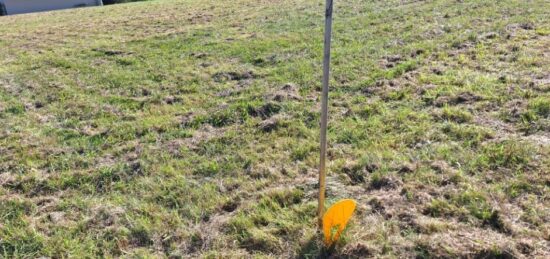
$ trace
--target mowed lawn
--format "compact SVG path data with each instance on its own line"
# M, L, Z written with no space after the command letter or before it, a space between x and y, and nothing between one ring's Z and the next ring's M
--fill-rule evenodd
M0 17L0 257L94 258L105 257L316 258L322 247L316 227L316 208L321 69L324 8L323 0L158 0L112 6ZM359 208L333 256L363 258L498 257L549 258L550 254L550 2L543 0L522 1L454 0L421 1L337 0L335 6L333 61L330 100L328 206L340 198L354 198Z

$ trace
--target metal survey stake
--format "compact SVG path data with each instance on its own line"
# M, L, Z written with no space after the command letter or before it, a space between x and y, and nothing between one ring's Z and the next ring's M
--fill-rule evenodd
M324 47L323 73L322 86L322 102L321 119L320 142L320 154L319 177L319 188L318 211L318 223L320 228L322 229L322 221L324 210L325 197L326 179L326 164L327 142L328 109L329 76L330 72L331 45L332 25L333 0L326 0L325 28Z

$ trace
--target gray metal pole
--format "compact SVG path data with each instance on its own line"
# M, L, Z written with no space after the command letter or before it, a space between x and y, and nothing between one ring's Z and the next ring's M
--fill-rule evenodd
M330 70L331 48L332 22L333 4L333 0L326 0L325 28L324 47L323 75L322 88L322 106L321 115L320 150L319 182L318 216L319 227L322 229L322 219L324 211L326 180L326 164L327 142L328 109L328 96L329 90Z

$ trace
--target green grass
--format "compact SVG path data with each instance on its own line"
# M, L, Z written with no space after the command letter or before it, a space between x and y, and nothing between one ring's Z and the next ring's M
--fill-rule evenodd
M160 0L54 12L0 17L0 140L0 258L67 257L207 257L312 258L325 255L316 228L316 205L322 44L324 1L291 0L277 1ZM549 4L544 1L384 1L336 0L330 101L328 205L342 198L355 198L359 207L343 239L331 254L336 257L480 257L506 255L543 258L549 256L550 201L549 90Z

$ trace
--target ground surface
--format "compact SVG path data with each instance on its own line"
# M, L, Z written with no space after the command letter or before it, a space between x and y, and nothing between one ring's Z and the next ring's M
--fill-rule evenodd
M0 18L0 226L0 257L116 257L121 256L168 257L314 257L320 254L315 227L316 166L318 162L319 91L324 3L320 0L158 1ZM336 4L330 130L328 204L345 197L358 200L359 210L334 256L363 257L550 257L550 3L546 1L380 1L338 0Z

